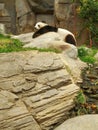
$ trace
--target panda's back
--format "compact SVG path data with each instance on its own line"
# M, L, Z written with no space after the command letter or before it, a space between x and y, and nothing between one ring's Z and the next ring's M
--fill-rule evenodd
M65 38L69 33L71 35L74 36L71 32L65 29L59 28L58 27L58 32L60 35L61 36Z

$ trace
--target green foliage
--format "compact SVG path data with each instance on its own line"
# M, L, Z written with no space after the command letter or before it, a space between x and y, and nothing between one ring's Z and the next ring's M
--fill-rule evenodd
M80 16L84 19L88 21L95 22L97 23L98 21L98 1L96 0L80 0L81 5L80 10Z
M83 47L79 47L78 50L78 55L81 60L87 63L94 64L96 60L94 57L94 56L97 52L97 50L93 48L91 48L93 49L89 48L82 46Z
M79 91L78 95L76 97L75 102L78 104L85 104L86 103L86 99L84 94L83 94L82 90L80 91Z
M81 89L75 99L75 106L73 110L73 112L74 116L88 114L97 113L98 108L97 107L96 105L92 103L88 103L88 101L86 99L87 96L85 95L84 94L82 90Z
M22 42L18 41L20 40L15 39L11 39L10 36L5 36L1 34L0 35L0 53L5 52L7 52L18 51L22 49Z
M94 57L88 56L84 56L86 57L81 57L80 59L85 62L87 63L94 64L96 60Z
M0 34L0 40L4 38L7 39L8 38L9 40L10 36L9 35L5 36L2 34Z
M5 53L10 52L24 51L33 50L37 50L41 52L54 52L59 53L60 51L56 49L48 48L49 49L43 48L39 48L41 49L35 48L24 48L22 47L23 45L24 44L17 39L11 39L10 36L5 36L1 34L0 35L0 53L7 52Z
M79 57L82 57L87 55L87 48L83 46L82 46L78 48L78 53Z
M85 20L84 23L85 21L84 25L86 29L88 29L90 37L94 45L95 42L95 45L98 41L98 30L97 26L98 22L98 0L80 0L81 7L80 5L80 7L79 16Z
M86 103L86 98L82 91L81 89L75 99L75 110L77 115L87 114L88 113L86 108L84 106Z

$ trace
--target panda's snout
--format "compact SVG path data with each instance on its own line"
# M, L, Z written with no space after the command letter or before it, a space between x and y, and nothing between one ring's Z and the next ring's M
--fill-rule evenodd
M35 27L34 25L34 29L37 29L36 25Z
M35 25L34 28L34 32L38 30L38 29Z

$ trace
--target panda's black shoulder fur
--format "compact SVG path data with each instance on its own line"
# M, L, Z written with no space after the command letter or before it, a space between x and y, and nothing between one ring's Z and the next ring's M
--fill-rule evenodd
M47 25L43 27L42 28L35 32L34 33L32 37L33 38L35 38L39 36L48 32L57 32L58 30L58 28L51 26Z

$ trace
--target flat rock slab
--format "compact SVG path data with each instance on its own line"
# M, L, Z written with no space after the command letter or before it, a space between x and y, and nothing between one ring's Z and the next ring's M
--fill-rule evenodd
M88 115L80 116L70 119L66 121L55 129L53 130L98 130L98 114L94 114L96 115Z

